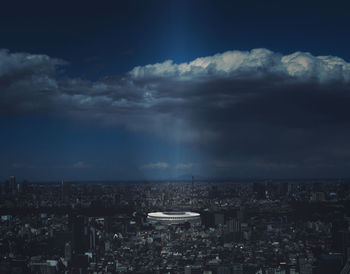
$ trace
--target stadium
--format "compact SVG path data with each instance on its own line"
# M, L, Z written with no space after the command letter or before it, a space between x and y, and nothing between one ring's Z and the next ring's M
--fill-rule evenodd
M188 222L192 224L199 224L200 222L200 215L199 213L191 212L177 212L173 211L175 212L156 212L148 213L147 219L151 222L155 223L170 224L179 224Z

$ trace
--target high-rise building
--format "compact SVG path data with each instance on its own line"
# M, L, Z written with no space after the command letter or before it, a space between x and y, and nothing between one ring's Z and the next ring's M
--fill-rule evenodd
M236 218L229 218L229 220L227 222L227 228L228 232L232 233L233 232L241 232L241 225L240 221Z
M96 230L93 226L92 228L91 226L89 235L90 245L90 250L94 250L96 247Z
M87 251L89 243L88 232L87 227L85 223L85 219L84 216L78 215L79 216L74 216L72 220L72 226L73 246L73 253L76 254L83 254Z
M187 274L191 274L191 266L187 265L186 267L185 265L185 269L184 273Z
M61 197L62 201L67 202L69 201L70 195L71 186L70 183L63 181L61 183Z
M6 195L10 193L10 185L8 180L6 180L3 184L3 194Z
M231 272L229 267L227 266L219 266L217 269L217 274L230 274Z
M299 266L300 274L311 274L313 273L312 266L309 262L307 262L305 258L299 258L298 261Z
M29 181L24 180L22 183L21 191L24 193L26 193L27 192L29 187L28 182Z
M12 194L16 194L17 192L17 188L15 176L11 176L9 179L9 183L10 193Z
M320 202L325 201L325 193L323 192L313 192L311 196L311 201L313 201Z
M243 266L243 264L238 263L234 263L236 264L233 264L232 273L235 274L243 274L243 269L244 271Z
M350 245L350 232L344 229L345 230L340 230L335 233L333 238L334 242L335 250L338 252L343 254L344 255L344 259L347 259L350 255L348 252L348 248Z
M254 183L253 186L253 191L255 195L256 199L261 200L265 200L266 198L266 188L264 184L260 183Z
M214 216L215 225L217 226L218 225L224 225L224 220L225 218L224 214L220 213L215 213Z
M68 262L72 260L72 249L71 242L67 242L65 245L65 260Z
M333 254L323 255L319 256L318 260L318 264L312 273L319 274L338 273L342 270L343 264L344 266L343 254L339 253L331 253Z
M348 259L346 263L343 267L340 273L341 274L350 274L350 260Z

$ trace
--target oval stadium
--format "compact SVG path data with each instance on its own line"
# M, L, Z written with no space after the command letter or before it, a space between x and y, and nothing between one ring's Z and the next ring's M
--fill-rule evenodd
M168 224L179 224L188 222L194 224L200 223L200 215L199 213L191 212L177 212L173 211L175 212L156 212L148 213L147 219L151 222L157 223Z

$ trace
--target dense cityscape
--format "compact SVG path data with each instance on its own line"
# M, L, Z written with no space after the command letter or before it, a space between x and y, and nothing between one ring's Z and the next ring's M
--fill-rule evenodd
M17 182L14 176L1 183L0 273L208 273L298 273L302 274L325 273L349 273L350 239L350 189L348 180L288 180L215 181L133 182L49 182L45 183ZM191 211L200 213L200 222L193 224L188 222L177 224L151 223L147 218L148 213L158 211Z

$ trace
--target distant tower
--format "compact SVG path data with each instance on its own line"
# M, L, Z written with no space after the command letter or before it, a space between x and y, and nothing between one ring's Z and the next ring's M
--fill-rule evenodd
M15 194L17 191L16 181L15 176L11 176L9 179L10 185L10 190L11 194Z
M194 189L194 176L192 176L192 195L193 197Z
M194 193L194 176L192 176L192 199L193 201Z

